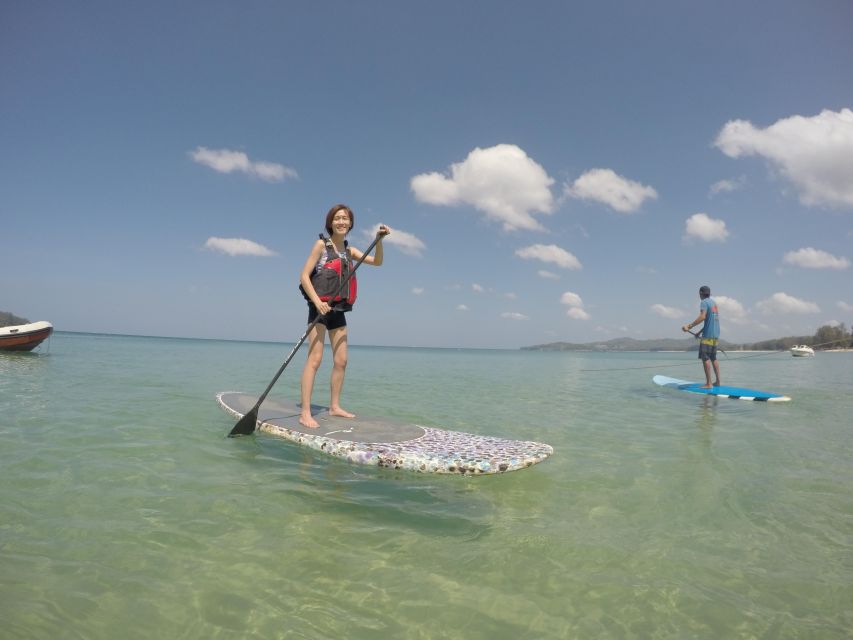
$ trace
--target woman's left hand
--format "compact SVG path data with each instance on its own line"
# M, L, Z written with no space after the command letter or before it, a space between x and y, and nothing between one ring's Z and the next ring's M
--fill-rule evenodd
M380 223L379 228L377 234L378 236L383 237L388 235L391 233L391 229L387 225L381 224Z

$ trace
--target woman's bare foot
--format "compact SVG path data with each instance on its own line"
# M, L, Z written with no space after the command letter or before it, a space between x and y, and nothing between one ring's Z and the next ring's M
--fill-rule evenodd
M313 429L319 427L318 423L310 414L306 415L305 414L301 414L299 419L299 423L303 425L304 427Z
M331 407L329 410L329 415L334 416L346 418L356 418L355 414L349 412L339 407L332 409Z

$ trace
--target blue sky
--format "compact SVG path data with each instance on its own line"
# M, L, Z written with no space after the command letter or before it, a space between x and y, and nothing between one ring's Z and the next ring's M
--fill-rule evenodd
M673 337L698 313L698 286L709 284L721 307L723 337L735 341L813 333L821 324L853 321L853 4L821 0L814 2L184 2L4 2L0 10L0 309L53 324L60 330L295 342L305 328L306 307L297 290L299 271L332 203L346 202L357 214L350 243L364 249L376 224L391 225L384 267L360 269L359 300L349 319L352 344L509 348L546 342Z

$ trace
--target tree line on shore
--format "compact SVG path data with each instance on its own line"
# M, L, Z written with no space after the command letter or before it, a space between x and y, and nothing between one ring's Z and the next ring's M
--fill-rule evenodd
M750 345L742 345L741 348L755 350L787 350L796 345L804 345L819 349L853 348L853 327L849 333L845 327L844 322L836 326L830 325L822 325L813 336L793 336L758 342Z
M693 338L679 339L662 339L640 340L629 338L618 338L602 342L580 343L558 342L522 347L522 350L555 351L693 351L698 350L698 341ZM821 326L813 336L791 336L756 342L739 344L720 340L720 348L728 350L785 351L796 345L807 345L817 349L853 348L853 331L848 332L843 323L836 326L830 325Z

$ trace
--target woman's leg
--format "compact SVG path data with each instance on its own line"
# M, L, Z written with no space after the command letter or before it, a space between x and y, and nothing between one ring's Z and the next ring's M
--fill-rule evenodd
M309 349L301 379L301 411L299 422L304 426L310 428L318 428L318 424L311 414L311 400L315 378L322 361L326 330L324 326L318 323L314 325L308 337Z
M349 418L354 418L355 415L343 409L340 405L340 398L343 386L346 368L348 360L348 342L347 327L343 326L329 331L330 341L333 357L333 368L331 376L331 397L329 413L331 415Z

